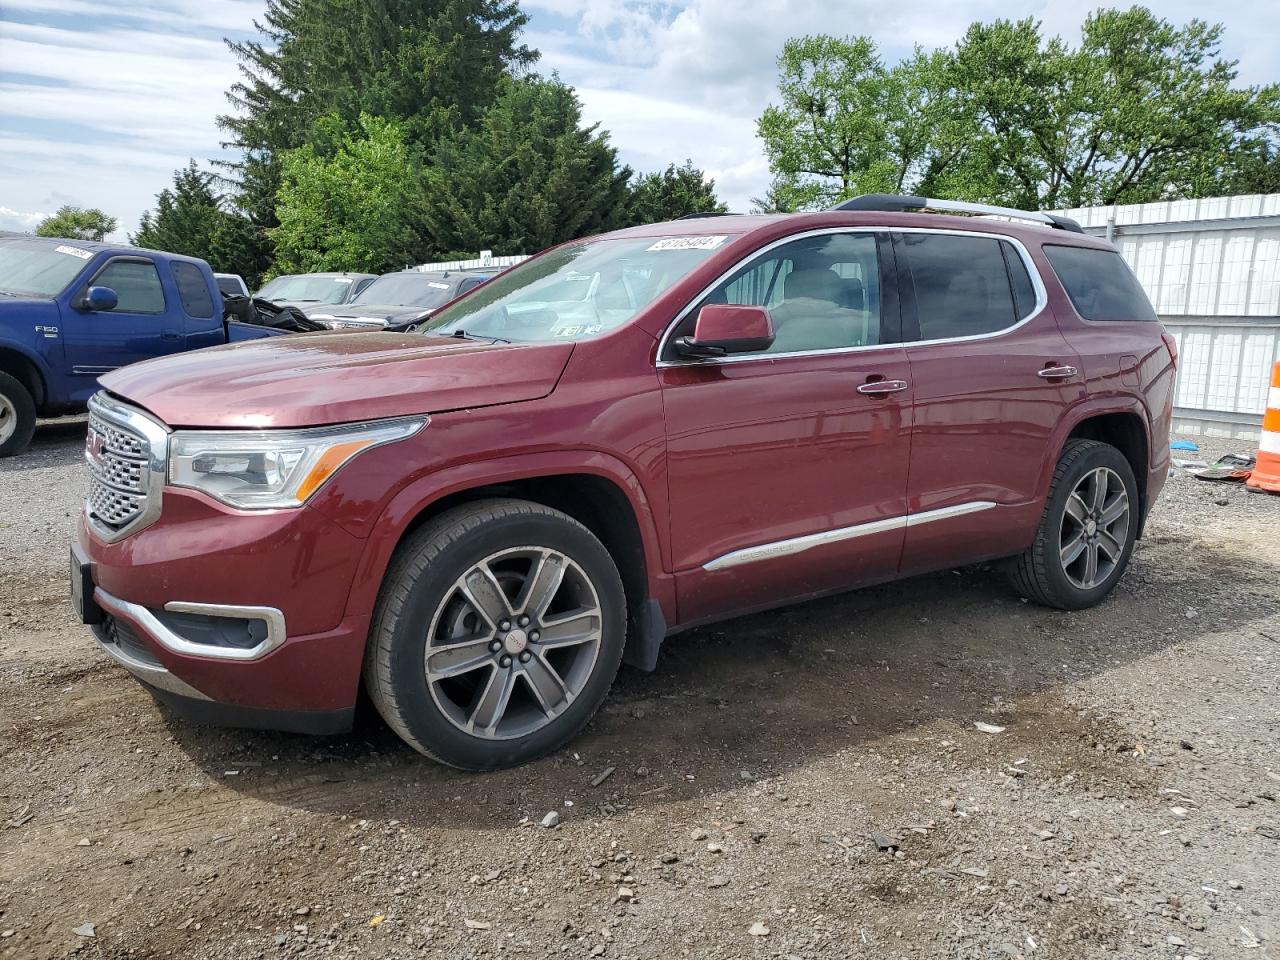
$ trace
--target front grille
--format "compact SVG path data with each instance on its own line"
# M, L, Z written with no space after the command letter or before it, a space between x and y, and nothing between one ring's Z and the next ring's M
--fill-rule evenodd
M86 442L86 455L89 477L86 511L89 519L101 535L110 540L124 536L154 520L159 508L160 486L152 487L152 462L163 459L166 445L164 428L135 408L116 402L100 394L91 401Z
M141 514L143 507L144 495L126 493L115 489L95 476L91 469L89 485L88 506L89 514L92 518L114 530L122 527Z

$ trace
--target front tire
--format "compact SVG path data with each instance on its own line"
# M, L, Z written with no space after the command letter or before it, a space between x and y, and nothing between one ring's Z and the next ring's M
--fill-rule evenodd
M1058 609L1075 610L1095 606L1110 593L1123 574L1131 558L1138 529L1141 508L1136 481L1129 462L1117 448L1095 440L1077 439L1069 441L1060 456L1050 487L1045 509L1032 546L1011 563L1011 578L1016 589L1029 600Z
M34 433L36 421L36 408L31 394L21 382L9 374L0 372L0 457L7 457L18 453L27 447Z
M585 526L558 510L521 500L488 500L455 508L428 522L398 547L382 586L371 629L364 670L366 688L381 717L412 747L436 761L465 770L491 770L521 764L558 749L579 733L604 700L621 663L626 629L625 595L616 567L604 546Z

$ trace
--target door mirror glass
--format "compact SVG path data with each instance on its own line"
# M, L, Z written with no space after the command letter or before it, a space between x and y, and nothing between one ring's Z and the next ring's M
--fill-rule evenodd
M112 311L118 306L118 294L111 288L103 286L91 286L81 302L82 308L92 311Z
M767 350L773 343L775 338L774 328L768 309L762 306L719 304L708 304L699 311L692 336L680 337L673 342L678 355L693 358L716 357Z

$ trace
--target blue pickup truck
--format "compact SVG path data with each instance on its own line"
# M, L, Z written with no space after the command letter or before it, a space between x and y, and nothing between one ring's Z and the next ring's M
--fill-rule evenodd
M16 454L29 444L37 417L57 416L81 411L97 388L98 375L140 360L230 342L279 335L285 330L224 320L223 299L209 265L198 259L109 243L0 235L0 457Z

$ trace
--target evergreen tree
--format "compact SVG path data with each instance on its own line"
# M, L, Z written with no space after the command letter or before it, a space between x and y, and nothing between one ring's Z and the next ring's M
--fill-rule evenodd
M533 253L565 240L616 228L626 224L631 169L618 164L616 152L599 126L581 127L581 106L573 90L556 78L529 77L504 79L497 99L474 129L460 128L442 140L427 171L426 223L437 254L473 255L479 249L492 248L507 253Z
M363 112L400 123L409 145L424 146L448 131L474 124L492 100L500 77L531 64L538 55L517 41L527 19L515 0L268 0L262 21L254 21L261 38L228 44L239 62L241 78L227 94L234 111L218 119L230 146L241 151L241 159L225 164L227 176L236 184L236 201L257 229L268 232L278 225L274 204L281 185L281 155L310 142L320 117L334 114L353 132Z
M687 159L679 168L673 162L663 172L654 172L640 176L632 183L629 207L629 221L635 224L646 224L676 219L690 214L727 212L727 206L719 201L715 193L715 181L708 178Z

